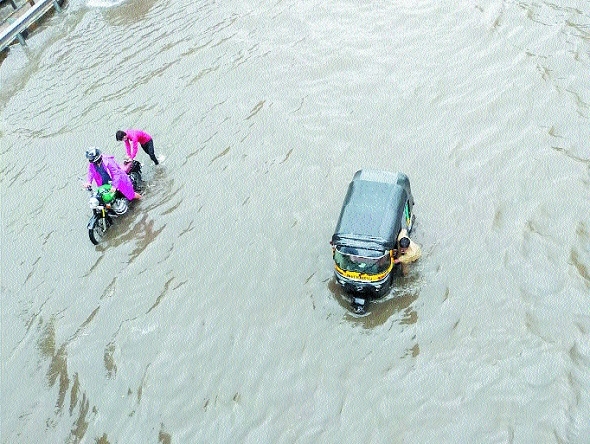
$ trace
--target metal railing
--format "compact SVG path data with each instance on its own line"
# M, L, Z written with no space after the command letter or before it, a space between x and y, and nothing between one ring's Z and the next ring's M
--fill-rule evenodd
M0 41L0 52L2 51L17 39L22 45L26 44L23 32L42 17L53 8L61 13L61 6L64 0L29 0L18 5L12 0L7 0L14 9L9 16L0 24L1 28Z

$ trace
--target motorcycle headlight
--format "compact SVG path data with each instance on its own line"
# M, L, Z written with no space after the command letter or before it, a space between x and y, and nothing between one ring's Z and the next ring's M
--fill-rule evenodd
M93 197L89 199L89 204L90 208L94 210L96 208L100 205L100 203L98 199L94 197Z

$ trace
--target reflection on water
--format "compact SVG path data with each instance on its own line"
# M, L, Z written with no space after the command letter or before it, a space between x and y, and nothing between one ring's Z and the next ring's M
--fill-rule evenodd
M158 436L158 442L161 444L172 444L172 435L168 433L163 430L160 430ZM163 428L163 423L162 426Z
M57 349L55 334L55 318L51 318L49 322L44 325L38 344L41 356L50 359L50 364L47 373L47 380L50 387L53 387L58 380L59 382L58 399L56 403L57 413L58 415L63 407L66 394L69 387L70 381L67 368L67 351L65 342Z
M73 420L71 431L71 438L68 442L78 443L82 442L87 430L90 421L87 417L89 413L96 415L97 411L94 406L90 411L90 403L86 393L81 390L80 378L76 371L71 380L68 371L68 347L92 321L100 309L97 307L79 327L71 338L63 342L58 349L56 341L56 328L57 318L53 317L43 325L43 319L40 320L40 336L37 344L40 356L49 359L49 365L46 375L49 388L54 387L58 382L58 392L53 415L45 420L48 427L57 427L63 413L63 409L69 389L69 416L73 417L76 407L78 414ZM107 354L105 350L105 365L107 365Z
M116 346L114 342L110 342L106 347L104 353L104 365L107 372L107 377L112 380L116 375L117 371L117 367L116 362L114 356L116 350Z
M374 330L390 321L389 331L397 324L402 331L409 327L415 327L418 320L418 314L415 307L419 292L411 281L399 281L403 278L394 277L394 284L388 293L381 298L367 302L367 310L361 316L350 311L351 295L346 293L333 276L328 282L327 287L341 307L346 311L342 318L348 323L359 326L366 330ZM399 358L410 357L415 358L419 355L420 349L415 333L408 339L400 338L401 341L409 341L402 349L406 348L399 356ZM395 331L390 334L399 334Z
M40 355L50 360L47 372L47 379L49 387L53 387L59 381L58 396L55 407L54 417L47 418L46 424L52 427L56 426L62 413L66 397L70 384L70 379L68 375L67 360L67 342L64 343L57 349L55 333L55 318L51 318L43 327L38 344ZM71 416L75 406L78 402L79 381L76 373L70 397L70 404L69 411ZM79 433L80 424L74 428L72 434L78 433L79 439L84 435ZM88 409L84 405L88 401L83 398L82 405L82 409ZM84 411L79 418L85 417L87 411ZM79 443L79 440L74 441Z
M156 3L156 0L89 0L88 6L107 8L114 8L109 10L108 9L106 15L107 21L113 25L123 25L127 26L145 18L148 13Z

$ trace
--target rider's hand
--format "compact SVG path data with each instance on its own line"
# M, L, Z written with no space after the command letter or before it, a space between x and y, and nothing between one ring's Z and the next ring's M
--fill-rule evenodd
M84 184L83 182L82 187L86 189L90 189L91 187L91 183L87 182L85 183Z

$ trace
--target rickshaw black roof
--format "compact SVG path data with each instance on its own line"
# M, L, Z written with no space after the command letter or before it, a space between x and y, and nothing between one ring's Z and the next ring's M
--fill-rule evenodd
M404 174L373 170L359 170L355 174L349 186L332 240L333 244L339 246L355 247L372 250L394 249L401 226L405 202L409 199L413 203L408 176Z

